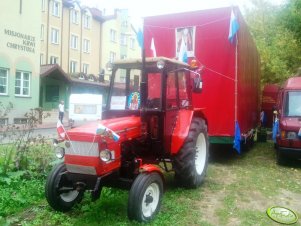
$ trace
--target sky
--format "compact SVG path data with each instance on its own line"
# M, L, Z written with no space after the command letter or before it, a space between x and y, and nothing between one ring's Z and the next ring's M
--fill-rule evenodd
M191 11L203 9L224 7L234 5L238 5L242 11L247 7L251 7L250 0L81 0L81 4L92 7L96 7L100 9L106 8L106 12L109 14L112 13L114 8L125 8L129 9L129 14L132 18L136 19L141 17L148 16L172 13L178 12ZM274 4L282 4L287 0L268 0Z

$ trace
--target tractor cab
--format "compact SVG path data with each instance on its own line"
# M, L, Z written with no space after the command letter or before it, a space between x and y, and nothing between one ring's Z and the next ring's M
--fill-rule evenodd
M171 143L172 135L179 113L184 110L192 109L192 87L196 87L195 92L200 86L200 75L197 73L192 73L191 67L187 64L176 60L162 57L156 58L146 58L144 63L142 60L123 60L114 62L112 66L112 74L109 94L106 109L104 113L104 118L121 117L129 116L133 115L140 116L142 122L147 130L147 138L150 142L153 150L159 155L171 152ZM191 75L194 78L191 81Z

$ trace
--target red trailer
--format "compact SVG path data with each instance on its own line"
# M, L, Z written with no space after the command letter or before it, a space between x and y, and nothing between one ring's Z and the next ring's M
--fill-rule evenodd
M194 58L200 64L204 66L202 79L205 86L200 94L193 93L193 105L197 108L201 108L207 121L210 139L210 143L232 143L235 135L236 122L238 122L242 139L253 138L253 132L259 121L260 95L260 60L257 49L246 24L238 8L235 7L222 8L205 10L173 14L148 17L144 18L144 46L146 56L152 56L155 48L157 56L165 56L170 58L187 59L190 63ZM228 40L231 14L235 17L239 25L239 29L233 41ZM185 44L185 54L182 53L183 43Z

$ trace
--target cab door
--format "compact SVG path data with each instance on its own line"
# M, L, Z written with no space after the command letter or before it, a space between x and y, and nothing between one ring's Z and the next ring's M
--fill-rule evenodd
M173 130L175 126L176 121L179 109L178 92L178 84L177 73L175 72L171 72L167 74L166 79L166 87L165 104L164 125L164 145L165 151L169 153L171 149L171 138Z

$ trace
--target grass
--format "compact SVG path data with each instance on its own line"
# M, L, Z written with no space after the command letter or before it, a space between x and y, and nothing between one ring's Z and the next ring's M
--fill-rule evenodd
M256 143L253 149L241 155L237 155L229 150L224 150L224 147L216 147L208 168L208 172L205 182L200 188L189 190L176 187L173 182L173 173L166 174L166 178L168 187L164 195L161 210L157 216L149 225L200 225L204 226L227 225L240 225L244 226L265 225L279 225L268 218L265 212L270 206L279 205L293 209L300 217L301 213L301 171L300 162L295 162L286 167L277 165L272 143ZM77 205L73 210L67 213L62 213L54 211L49 207L43 196L44 188L44 180L21 183L16 191L21 199L20 204L14 203L15 209L9 208L4 217L0 218L0 223L28 225L112 225L142 225L136 222L132 222L127 219L127 204L128 192L119 189L105 188L102 193L100 199L92 204L87 193L81 204ZM9 188L0 187L0 200L10 192ZM301 225L300 221L293 225Z

